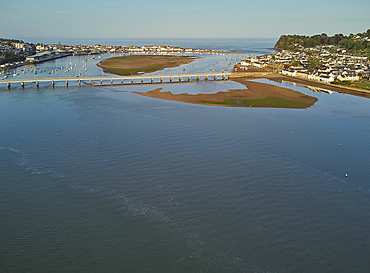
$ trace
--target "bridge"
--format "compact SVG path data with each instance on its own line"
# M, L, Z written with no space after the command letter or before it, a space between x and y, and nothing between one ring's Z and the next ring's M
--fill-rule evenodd
M230 78L231 72L227 72L215 73L214 72L210 73L184 74L170 75L143 75L121 76L101 76L85 77L51 78L45 78L23 79L7 79L0 81L0 87L1 83L5 83L8 88L12 86L18 86L25 87L25 83L34 83L38 88L41 83L49 83L52 87L58 82L64 82L65 86L67 86L71 83L77 83L80 87L82 83L92 85L107 85L107 79L108 81L108 85L141 84L152 84L159 83L163 84L174 83L174 82L179 83L189 82L193 80L199 81L200 80L204 80L206 81L211 80L215 81L220 80L225 80Z

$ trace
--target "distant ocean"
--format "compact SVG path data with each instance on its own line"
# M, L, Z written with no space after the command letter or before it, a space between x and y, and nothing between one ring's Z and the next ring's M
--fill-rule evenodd
M160 273L185 272L235 272L368 273L370 266L370 140L370 99L338 93L318 93L297 85L261 80L256 81L288 88L319 98L311 108L302 109L241 108L195 105L140 96L131 91L148 91L159 87L175 93L207 93L244 88L240 83L228 81L204 81L170 85L76 86L56 83L55 87L40 83L39 89L32 84L0 89L0 272L156 272ZM171 44L175 46L244 51L254 55L273 52L274 39L119 40L60 39L62 44L105 44L118 45ZM112 55L107 54L99 59L88 55L86 63L81 55L59 59L37 65L46 71L67 65L74 66L73 73L85 68L90 75L101 75L102 71L96 65L97 61ZM205 55L186 66L187 71L207 71L214 68L221 69L229 63L234 64L246 54ZM35 74L27 72L18 76L45 77L46 72ZM64 71L58 70L52 74L62 77ZM59 39L41 41L55 44ZM182 68L164 71L169 74Z
M106 46L112 45L113 46L128 46L133 45L137 46L152 45L168 45L186 48L203 49L219 50L242 51L246 51L246 50L257 53L265 48L273 48L278 39L279 38L248 38L212 39L184 39L186 38L178 39L136 39L130 38L126 39L110 38L106 39L80 38L63 38L59 39L53 38L24 38L23 41L33 43L57 44L57 43L61 42L61 44L70 44L93 45L98 44Z

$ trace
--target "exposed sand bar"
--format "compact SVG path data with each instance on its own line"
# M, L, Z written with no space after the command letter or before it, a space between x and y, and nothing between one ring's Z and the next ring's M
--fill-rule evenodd
M191 57L177 56L150 55L149 55L127 55L129 56L117 57L109 58L104 60L97 64L99 67L103 68L103 72L110 73L122 76L137 75L140 73L147 73L154 72L158 70L162 70L166 68L176 67L182 64L187 64L192 62L195 59Z
M286 108L306 108L312 106L317 100L317 98L306 95L297 91L268 84L261 83L245 80L237 80L237 82L244 84L247 89L231 90L224 92L220 92L213 94L201 94L191 95L186 93L180 94L173 94L170 92L160 92L163 88L159 88L145 93L139 92L133 92L133 93L154 98L191 103L206 105L242 107L263 107Z

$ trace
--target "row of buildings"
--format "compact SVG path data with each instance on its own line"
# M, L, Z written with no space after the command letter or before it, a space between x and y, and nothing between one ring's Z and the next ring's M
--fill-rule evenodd
M197 49L187 49L179 47L169 46L132 46L113 46L91 45L62 45L60 44L52 45L36 44L36 52L51 51L57 51L57 50L69 52L73 52L74 55L81 54L89 54L112 53L150 53L148 52L157 53L169 53L173 54L180 53L194 53L192 52L201 53L210 53L217 52L213 50Z
M132 46L113 46L91 45L63 45L59 42L58 44L47 44L39 43L35 45L30 43L16 42L11 43L7 42L4 44L0 44L0 51L7 51L14 52L15 55L23 57L19 61L2 65L2 68L11 67L15 65L21 65L25 63L34 63L72 55L87 55L92 54L115 53L147 53L170 54L193 53L204 53L225 52L227 51L219 51L200 49L187 49L179 47L167 46L141 46L141 47L130 45Z
M94 45L90 46L76 45L48 45L38 44L36 47L36 54L27 57L26 60L28 62L38 62L70 55L88 55L93 54L116 53L147 53L170 54L193 53L211 53L216 52L212 50L192 49L185 49L180 47L166 46L144 46L140 47L134 46L108 46Z
M35 46L29 43L24 43L20 41L13 41L5 39L0 39L0 70L6 69L6 68L15 66L16 65L22 65L24 62L26 57L35 53ZM6 54L6 52L10 53L12 54ZM11 55L10 57L8 56Z
M29 54L32 54L35 50L34 46L32 44L20 42L15 42L11 43L2 41L0 41L0 52L3 52L8 51L12 52L16 55L20 55L21 56Z
M301 48L301 52L283 50L278 53L255 57L250 57L242 61L239 66L234 69L246 70L250 67L275 71L286 75L329 83L335 81L357 81L364 78L369 79L370 73L370 63L367 57L346 54L346 50L337 47L333 45L327 46L317 46L314 48Z

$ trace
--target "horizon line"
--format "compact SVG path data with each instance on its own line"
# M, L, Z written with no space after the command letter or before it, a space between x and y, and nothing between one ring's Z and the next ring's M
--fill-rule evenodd
M0 38L5 39L203 39L201 40L210 39L278 39L278 37L206 37L208 38L200 37L26 37L18 38L0 37Z

